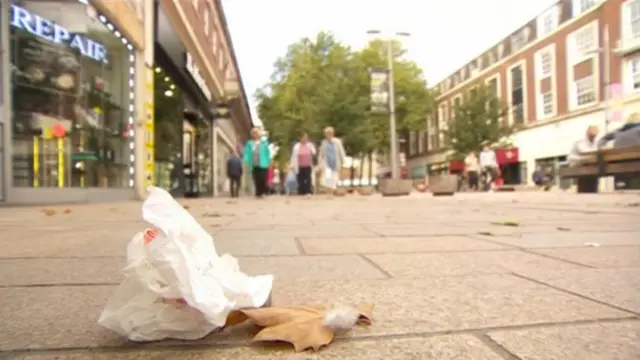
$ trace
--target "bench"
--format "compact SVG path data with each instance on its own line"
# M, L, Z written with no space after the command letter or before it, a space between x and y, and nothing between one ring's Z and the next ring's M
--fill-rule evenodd
M577 180L579 193L590 192L597 192L597 181L600 177L626 175L640 175L640 145L605 149L584 154L583 158L578 165L561 167L558 173L561 178L572 178Z

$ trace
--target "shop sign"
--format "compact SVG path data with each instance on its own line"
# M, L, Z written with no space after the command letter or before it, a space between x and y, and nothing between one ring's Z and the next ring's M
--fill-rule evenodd
M186 53L186 66L185 64L186 69L192 77L208 101L212 101L212 95L206 83L206 82L202 76L200 71L190 53Z
M99 62L107 63L107 51L105 46L83 35L74 33L52 21L46 19L32 13L27 10L16 5L11 5L11 26L22 29L42 39L59 44L65 44L77 50L83 55Z

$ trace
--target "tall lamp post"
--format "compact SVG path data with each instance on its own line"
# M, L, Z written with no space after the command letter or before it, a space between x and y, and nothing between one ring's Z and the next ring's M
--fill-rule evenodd
M393 72L393 38L402 36L407 38L411 34L407 32L396 32L395 34L386 38L387 52L388 81L389 99L389 117L390 139L390 157L391 175L393 179L399 179L399 173L397 164L398 160L398 146L396 126L395 105L395 94ZM373 35L380 35L383 33L379 30L369 30L366 34Z

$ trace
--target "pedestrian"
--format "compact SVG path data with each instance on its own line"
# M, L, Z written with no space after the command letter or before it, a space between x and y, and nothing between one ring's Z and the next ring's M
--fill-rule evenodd
M244 161L247 165L249 171L252 172L256 198L261 198L268 193L267 182L267 173L271 159L269 145L266 138L262 137L261 130L257 128L253 128L251 131L251 139L247 141L244 151Z
M272 181L272 192L275 194L280 195L282 194L281 183L281 174L279 169L276 165L276 167L274 167L274 171Z
M287 195L291 195L296 191L297 185L296 179L295 172L290 168L286 176L284 187L286 196Z
M483 150L480 155L479 161L484 177L484 191L492 191L492 183L497 179L499 175L499 171L497 162L497 158L494 150L489 147L488 145L484 145Z
M468 182L468 189L471 191L477 191L479 182L480 166L479 160L475 153L476 152L471 151L466 157L464 161L465 167L465 171Z
M589 152L596 151L598 146L596 140L599 131L598 127L592 125L588 127L584 138L575 142L567 158L570 166L580 166L585 155ZM599 185L599 178L596 174L592 176L584 176L578 177L577 181L578 193L597 193Z
M336 190L341 170L346 156L343 145L341 140L335 136L333 127L328 127L324 129L325 139L322 141L319 152L319 163L322 169L322 176L321 185L334 191Z
M303 132L299 141L293 147L290 163L296 175L299 195L307 196L311 195L312 191L313 158L316 154L316 147L309 141L307 132Z
M235 151L231 155L227 161L227 176L230 182L230 193L232 198L235 198L239 197L239 190L241 186L241 180L243 172L243 167L242 160Z

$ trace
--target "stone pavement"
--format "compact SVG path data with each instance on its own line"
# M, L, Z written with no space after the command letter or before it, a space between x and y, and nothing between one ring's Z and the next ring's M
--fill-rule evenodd
M639 225L640 196L634 194L602 195L581 195L558 193L500 193L492 194L463 194L439 198L418 194L403 198L358 197L330 198L272 198L260 201L249 198L234 202L223 199L181 200L214 237L218 251L238 256L242 269L250 274L275 273L273 300L275 305L315 303L345 304L367 299L375 303L374 324L368 328L357 328L318 353L294 354L290 346L249 346L244 328L217 334L195 342L167 341L143 345L131 343L96 325L97 318L120 277L126 245L134 233L146 227L140 219L140 203L58 206L50 217L39 208L0 208L0 359L22 360L141 359L193 360L198 359L401 359L472 360L495 359L562 360L637 360L640 356L640 232ZM514 220L521 226L513 227L496 224Z

